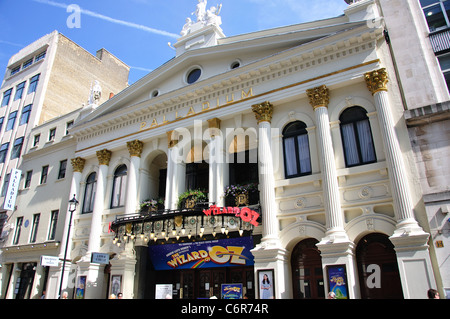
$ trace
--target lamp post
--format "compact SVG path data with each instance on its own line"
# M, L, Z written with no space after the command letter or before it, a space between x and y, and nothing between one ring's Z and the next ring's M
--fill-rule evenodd
M62 267L61 277L59 291L58 295L60 299L62 290L64 273L65 268L65 264L67 256L68 245L71 228L73 213L75 212L79 202L76 200L75 193L73 197L68 203L69 203L68 210L70 213L70 217L68 227L66 244L65 249L63 262Z

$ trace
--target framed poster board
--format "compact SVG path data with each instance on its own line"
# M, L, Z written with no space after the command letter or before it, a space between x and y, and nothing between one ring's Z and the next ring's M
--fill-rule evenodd
M348 286L346 271L346 265L329 265L325 267L327 271L328 291L329 296L335 296L330 299L349 299Z
M122 292L121 290L122 276L120 275L112 275L111 278L111 283L110 294L115 294L113 295L118 296L119 293Z
M222 284L221 287L221 299L243 299L243 285L241 284Z
M77 280L76 289L75 299L84 299L85 297L85 293L87 276L79 276Z
M272 269L268 269L264 270L258 270L258 283L259 299L275 299L275 289L274 270Z

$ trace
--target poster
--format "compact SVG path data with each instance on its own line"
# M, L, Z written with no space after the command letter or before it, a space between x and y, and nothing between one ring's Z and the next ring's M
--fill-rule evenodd
M155 299L172 299L173 289L173 288L172 284L158 284L156 285L155 286Z
M345 265L337 265L333 266L327 266L328 285L329 289L329 293L334 293L336 299L348 299L348 289L347 284L346 269Z
M258 270L258 275L259 295L259 299L275 299L275 294L274 271L273 269L269 269L267 270Z
M221 299L243 299L243 285L241 284L222 284L221 287Z
M86 279L88 278L85 276L79 276L78 279L76 288L76 292L75 299L84 299L85 297Z
M250 266L254 265L254 259L250 250L253 249L253 241L251 237L242 237L229 239L173 244L149 246L149 253L155 270L170 270L189 269L206 268L242 266Z

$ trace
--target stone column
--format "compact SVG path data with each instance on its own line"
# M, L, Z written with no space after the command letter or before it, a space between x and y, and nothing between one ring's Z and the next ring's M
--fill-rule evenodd
M391 112L387 90L388 76L385 68L365 74L365 78L368 89L372 94L375 100L375 104L377 109L382 138L386 154L386 160L390 179L395 210L397 222L397 231L406 232L416 231L423 232L414 217L413 206L408 185L406 170L402 157L402 153L395 130L395 124Z
M253 105L252 108L259 126L258 148L259 187L262 219L263 237L260 244L255 247L252 251L255 261L255 278L257 278L258 270L265 269L274 269L274 274L278 289L275 289L277 299L289 298L288 292L290 285L288 272L289 266L288 252L281 246L280 240L278 235L279 231L279 223L277 217L277 209L275 203L275 182L274 178L271 128L271 124L274 108L270 102L264 102L264 103Z
M429 234L423 231L414 216L414 206L411 197L407 177L407 170L404 163L400 146L395 130L395 123L391 111L387 87L388 77L387 70L383 68L365 74L365 80L368 88L374 97L386 156L386 160L394 205L395 215L397 222L396 229L390 239L394 244L397 255L404 296L406 298L426 298L424 292L431 288L436 288L428 247Z
M177 202L179 194L184 191L185 187L185 173L186 165L183 161L179 156L179 152L178 139L177 135L175 131L167 131L168 143L168 164L167 173L166 188L165 209L171 209L173 210L177 208Z
M307 90L307 95L315 113L317 129L317 143L319 151L321 173L324 197L324 204L327 230L324 237L317 245L321 252L324 278L327 276L326 265L345 264L347 271L347 276L350 298L357 298L359 294L357 274L353 257L354 244L349 240L344 228L344 222L341 207L334 150L332 142L330 123L328 114L329 94L329 89L325 85ZM325 280L325 293L327 290L328 282Z
M106 195L105 193L107 176L109 163L111 158L111 151L104 149L96 153L99 163L99 168L97 180L96 190L96 194L94 202L94 206L92 216L90 233L88 247L88 255L89 259L92 252L99 252L101 240L102 226L102 215L103 213Z
M85 164L85 159L78 157L71 160L71 163L73 168L73 172L70 191L67 202L72 199L74 195L77 200L81 203L81 198L80 189L82 174ZM72 224L73 220L70 220L71 214L68 210L65 216L64 229L61 241L59 256L60 260L64 259L65 252L67 248L67 259L71 261L71 253L73 245L73 230L74 228ZM58 290L60 285L62 266L62 261L57 269L50 266L48 287L58 287L52 290L47 292L46 299L58 299ZM64 269L62 291L68 291L69 274L71 270L72 264L66 261ZM70 234L68 234L69 230L69 224L70 226ZM76 212L75 211L72 217L75 216Z
M222 207L224 206L224 199L223 195L225 187L228 183L229 178L225 156L226 154L222 137L220 130L221 119L215 118L208 121L211 139L209 145L209 199L210 202L215 202L217 206Z
M131 215L136 213L137 207L137 199L139 180L140 158L143 149L144 143L138 140L133 140L135 141L127 142L127 147L129 151L131 159L130 160L130 167L128 172L127 193L126 195L125 212L126 215Z
M324 195L324 204L326 216L327 228L327 236L326 240L333 242L337 240L342 240L347 241L348 239L344 229L343 215L341 211L340 195L339 190L337 176L337 172L331 135L328 111L329 95L329 89L324 85L319 87L307 90L307 94L310 102L315 112L317 128L317 137L320 161L320 166L322 173L322 179Z
M253 105L252 108L258 122L259 129L258 148L258 160L260 191L260 199L262 212L263 228L263 241L275 242L279 242L278 233L279 227L277 217L277 210L275 204L275 185L273 165L273 158L271 140L271 123L273 112L273 105L269 102L265 102L261 104Z

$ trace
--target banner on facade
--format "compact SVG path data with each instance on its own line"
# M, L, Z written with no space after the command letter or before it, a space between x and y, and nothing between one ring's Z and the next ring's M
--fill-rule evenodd
M209 268L240 266L250 266L254 265L254 259L250 250L253 249L253 241L251 237L242 237L237 238L196 242L149 246L150 257L156 270L169 270L186 269Z
M12 169L10 174L10 178L7 190L5 197L3 209L12 211L14 210L18 189L22 171L16 169Z

